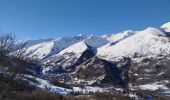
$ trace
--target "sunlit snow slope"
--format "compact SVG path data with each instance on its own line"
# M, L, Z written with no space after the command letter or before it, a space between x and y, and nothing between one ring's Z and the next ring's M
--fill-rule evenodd
M150 27L131 36L121 41L114 45L110 45L108 44L102 47L98 48L97 56L101 57L101 58L109 60L113 60L118 57L129 56L127 57L132 57L149 56L153 56L166 54L170 53L170 44L169 39L170 38L166 37L166 33L161 30L156 28L152 28Z

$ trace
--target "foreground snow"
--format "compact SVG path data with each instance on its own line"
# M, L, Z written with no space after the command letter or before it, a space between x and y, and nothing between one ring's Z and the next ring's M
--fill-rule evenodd
M73 91L75 92L79 92L84 94L92 92L92 93L99 92L108 92L109 90L108 91L109 88L93 87L87 86L83 87L85 88L75 87L73 87Z
M57 93L60 94L65 95L69 94L72 90L60 87L53 85L51 82L40 78L34 77L30 75L25 75L26 78L35 79L35 81L39 82L38 83L34 83L30 81L30 83L42 89L46 89L50 91L49 92Z
M73 89L68 89L56 86L49 81L39 78L29 75L25 75L25 78L24 79L29 81L30 83L31 84L36 86L41 89L45 89L43 90L47 89L49 92L56 93L63 95L67 95L71 93L72 92L78 92L84 94L92 92L92 93L99 92L108 92L109 90L109 88L94 87L86 86L83 88L77 87L73 87ZM38 82L38 83L30 81L29 79L33 79Z
M162 84L156 83L152 83L150 84L140 85L139 88L143 90L148 90L155 91L159 89L165 90L169 90L170 89L166 86Z

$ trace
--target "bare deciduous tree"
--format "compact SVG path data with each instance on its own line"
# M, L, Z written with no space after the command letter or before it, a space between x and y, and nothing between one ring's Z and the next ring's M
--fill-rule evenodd
M24 42L18 45L17 43L16 45L15 35L14 35L11 33L3 33L5 34L0 34L0 67L2 67L6 69L5 72L1 72L0 70L0 100L5 100L13 90L14 89L12 84L16 77L17 75L17 77L24 74L24 71L27 69L24 67L28 66L28 65L30 61L28 61L27 56L31 53L33 52L29 51L31 52L27 52L26 48L27 42Z
M7 33L5 34L1 34L0 37L0 56L5 56L10 52L13 50L13 46L15 41L15 35L14 35L11 33Z

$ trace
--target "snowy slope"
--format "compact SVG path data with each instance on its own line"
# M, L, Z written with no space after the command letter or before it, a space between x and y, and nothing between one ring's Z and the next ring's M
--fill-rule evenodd
M28 47L39 44L43 42L49 42L53 40L51 39L40 39L36 40L30 40L26 41L26 47Z
M88 48L88 46L95 48L100 47L108 43L108 41L100 37L95 36L91 35L86 39L71 46L65 49L59 53L59 55L63 55L67 53L74 53L78 58L81 54L82 53Z
M34 80L38 82L39 83L34 83L30 81L30 84L32 84L40 88L40 89L44 89L44 90L48 88L48 91L53 93L57 93L63 95L69 94L72 90L60 87L56 86L49 81L36 77L29 75L25 75L25 80L34 79L36 79Z
M55 54L47 58L42 61L44 66L43 68L43 72L44 74L48 72L52 73L56 73L56 70L60 69L61 65L63 70L64 69L65 69L72 65L76 63L77 60L86 49L88 48L86 44L82 41L80 42L79 42L70 46L67 48L63 50L57 54Z
M29 40L25 41L17 40L15 44L17 46L22 46L24 44L26 48L31 47L31 46L39 44L43 42L49 42L53 40L51 39L40 39L36 40Z
M62 37L57 39L53 41L54 43L54 45L53 50L57 53L66 48L74 44L83 40L87 38L89 36L83 35L77 35L79 36L69 37Z
M43 59L51 55L55 54L68 47L87 38L87 36L81 35L77 35L79 36L69 37L64 37L52 40L52 39L41 40L37 40L29 41L28 42L26 46L27 51L27 55L28 53L30 54L29 57L35 57L39 59Z
M118 42L126 38L135 34L137 32L132 30L128 30L117 34L112 34L109 38L108 36L108 40L114 42Z
M54 43L51 41L49 42L43 42L36 45L34 45L30 47L27 48L27 53L30 53L29 57L35 57L39 59L43 59L45 57L49 54L50 54L51 51L53 47Z
M125 56L133 57L136 56L147 56L163 54L170 53L170 44L169 40L166 36L166 33L156 28L148 28L143 31L136 33L136 34L129 37L121 41L114 45L108 45L108 44L100 48L98 48L97 56L98 56L104 59L110 60L114 60L114 58Z
M80 57L83 52L88 48L86 44L85 45L84 41L77 43L65 49L58 53L60 54L57 55L63 55L69 53L74 53L77 58Z
M47 80L36 77L30 75L26 75L22 78L25 80L27 80L31 83L30 84L34 85L41 89L46 90L48 87L48 91L54 93L60 94L63 95L67 95L71 93L72 92L80 92L84 94L88 92L88 93L91 92L95 93L96 92L108 92L108 90L109 88L94 87L86 86L83 88L77 87L73 87L73 89L69 89L56 86L49 81L47 81ZM37 81L38 83L35 82L35 83L31 81L29 81L31 79Z
M84 44L85 43L89 46L95 48L100 47L108 43L109 41L103 38L98 36L91 35L86 39L84 40Z
M54 55L43 60L43 64L46 65L48 64L49 66L44 69L44 73L46 71L53 70L54 67L56 69L62 66L63 69L64 67L64 69L76 63L76 62L80 57L84 51L86 51L89 47L89 46L93 48L101 47L102 46L108 43L108 41L100 37L95 36L91 35L88 38L75 44L74 44L63 50L57 54Z
M170 35L170 32L169 34L170 30L170 22L164 24L160 27L164 29L164 31L169 33L168 35Z
M140 31L127 30L127 31L122 32L117 34L107 35L106 34L101 36L103 38L108 40L110 42L104 46L106 47L114 45L119 42L137 33L138 32Z

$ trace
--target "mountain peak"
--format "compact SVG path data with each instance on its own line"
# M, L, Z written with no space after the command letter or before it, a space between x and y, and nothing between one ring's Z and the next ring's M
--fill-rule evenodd
M160 27L163 28L165 32L170 32L170 22L164 24Z
M116 34L114 34L109 37L108 38L109 41L116 42L120 41L130 36L135 34L136 33L138 32L131 30L127 30Z
M100 37L106 39L110 36L108 34L104 34Z

